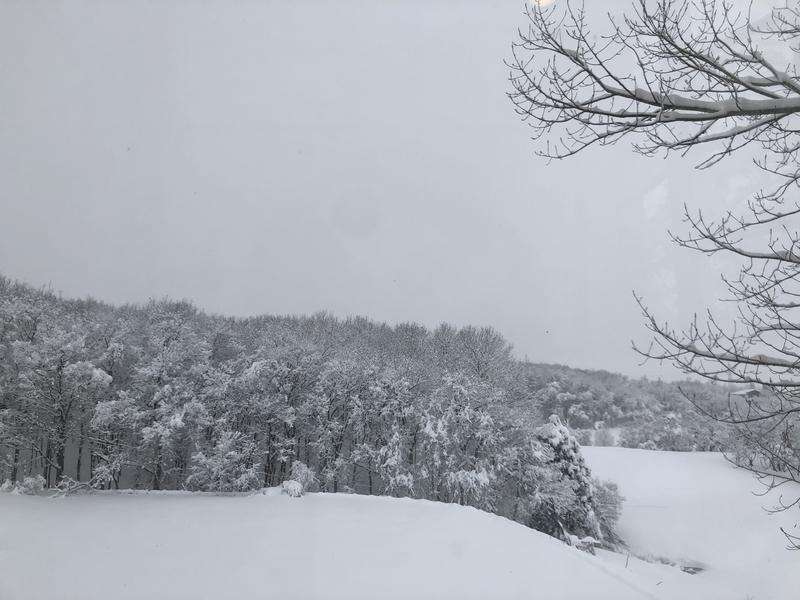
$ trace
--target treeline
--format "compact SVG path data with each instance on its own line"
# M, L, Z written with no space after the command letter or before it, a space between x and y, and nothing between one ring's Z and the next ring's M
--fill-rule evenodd
M593 480L581 457L577 443L673 450L728 450L731 438L719 425L699 414L683 395L688 391L712 404L725 402L730 390L709 384L632 380L617 374L516 361L505 338L490 328L440 326L431 331L417 324L385 325L361 318L337 319L331 316L228 318L204 313L187 302L152 301L144 305L113 306L93 300L71 300L0 277L0 482L42 476L46 487L81 484L93 488L179 489L237 491L277 485L297 475L322 491L410 496L471 505L494 512L565 539L572 535L611 538L618 502L614 490Z
M528 386L538 411L543 414L556 414L573 430L583 445L618 446L656 450L683 451L733 451L738 445L735 431L706 416L726 408L736 387L694 381L669 382L627 378L621 375L602 371L576 369L559 365L527 364L525 368L528 374Z
M154 301L142 306L112 306L92 300L67 300L0 277L0 478L15 481L33 476L43 476L45 486L239 491L277 485L295 476L323 491L418 497L469 505L497 513L569 541L589 536L612 544L619 500L613 487L594 480L582 459L577 441L557 417L548 421L536 406L527 366L513 359L510 345L493 329L442 325L432 331L415 324L388 326L360 318L340 320L327 315L237 319L208 315L186 302Z

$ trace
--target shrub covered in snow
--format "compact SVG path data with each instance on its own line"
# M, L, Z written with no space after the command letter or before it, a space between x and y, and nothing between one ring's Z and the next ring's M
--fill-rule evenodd
M46 486L46 481L44 477L40 475L26 477L21 481L14 483L7 479L3 483L0 487L0 492L6 492L14 494L31 495L36 495L42 493Z
M568 540L570 535L581 537L589 536L602 539L601 527L596 510L595 483L580 451L580 446L577 440L557 416L553 415L538 431L538 437L552 452L551 462L561 473L566 483L574 493L554 496L544 514L540 515L540 528L557 537Z
M614 547L619 545L623 542L616 531L618 522L621 514L623 499L616 484L608 481L603 481L593 478L594 490L594 508L598 521L603 542L608 546Z
M282 483L281 487L283 492L291 497L301 497L304 491L303 486L300 482L292 480L287 480Z
M317 490L319 482L313 470L308 467L305 463L296 460L292 465L290 478L291 480L300 484L303 492L312 492Z
M592 445L597 446L608 447L616 445L615 441L614 436L610 430L600 428L602 429L597 429L594 433Z

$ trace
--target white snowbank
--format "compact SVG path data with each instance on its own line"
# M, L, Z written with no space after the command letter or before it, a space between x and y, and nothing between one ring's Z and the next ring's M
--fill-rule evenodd
M778 495L756 496L764 490L749 472L733 467L718 453L693 453L659 452L619 448L588 447L581 449L594 475L618 484L625 500L619 530L634 554L672 560L680 564L703 566L706 570L690 577L696 581L696 598L712 599L793 600L800 596L800 555L785 549L786 541L779 529L792 530L800 518L798 509L772 516L763 509L777 504ZM800 495L800 486L782 488L785 498ZM629 569L643 573L650 567L632 560ZM606 555L607 560L625 562L619 555ZM668 594L673 584L666 580L663 585Z
M254 598L303 599L479 599L618 600L659 598L656 578L627 571L507 520L474 509L417 500L312 493L298 500L273 492L268 495L226 496L181 493L133 494L105 493L54 499L0 494L0 597L4 600L138 600Z
M413 599L672 600L788 600L796 598L800 583L799 554L786 552L778 526L791 524L795 514L770 517L761 508L768 500L749 493L760 488L748 473L732 468L720 455L654 452L616 448L585 448L586 457L597 476L617 482L626 498L620 530L636 555L651 555L707 569L693 576L674 567L636 559L601 551L596 558L513 522L469 508L417 500L312 493L296 500L274 488L261 495L222 495L178 493L100 493L95 495L52 498L0 494L0 599L5 600L190 600L237 598L326 599Z

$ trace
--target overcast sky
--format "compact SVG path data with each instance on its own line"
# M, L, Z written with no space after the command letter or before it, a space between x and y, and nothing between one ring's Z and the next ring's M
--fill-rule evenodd
M691 170L692 160L641 159L626 145L593 151L566 162L549 164L533 155L537 146L509 103L506 60L518 27L524 26L523 3L517 0L333 0L218 2L0 3L0 273L37 285L47 284L69 296L92 296L112 302L143 301L151 297L188 298L207 310L233 315L330 311L341 316L360 314L384 321L493 325L513 343L520 357L671 379L675 372L653 363L640 368L630 340L647 340L631 291L643 294L656 313L679 325L718 296L719 265L669 245L667 228L680 230L681 204L722 206L740 196L750 183L744 160L734 160L709 173Z

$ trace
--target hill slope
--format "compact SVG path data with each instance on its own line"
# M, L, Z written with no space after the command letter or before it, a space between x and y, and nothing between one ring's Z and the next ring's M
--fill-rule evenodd
M786 600L797 598L800 585L799 555L785 549L785 539L780 532L780 526L792 531L800 517L796 509L770 516L764 509L777 505L780 496L776 492L760 497L765 489L746 471L735 468L718 453L682 453L613 448L583 448L585 458L596 476L617 483L625 500L618 529L634 555L670 560L680 565L703 567L704 571L692 577L699 599ZM785 500L800 495L797 486L781 488ZM652 566L632 560L628 570L644 572ZM666 579L661 586L668 594L676 584ZM624 556L606 555L607 559L624 564Z
M646 590L655 588L654 578L628 571L571 548L554 539L499 517L470 508L418 500L319 494L296 499L266 495L229 497L174 492L141 494L104 493L58 499L0 494L0 598L18 600L182 599L263 598L299 599L373 598L523 598L616 600L657 598Z
M178 492L106 493L57 499L0 494L0 598L4 600L207 599L258 597L289 599L384 598L540 598L548 600L686 600L790 600L800 588L797 555L784 550L779 526L791 527L795 514L767 515L761 508L777 499L752 496L759 486L748 473L734 469L718 454L653 452L616 448L586 448L587 459L597 475L617 482L626 498L619 527L634 556L601 552L596 557L574 550L556 540L508 520L470 508L426 501L337 494L314 494L293 500L269 489L265 495L229 496ZM636 556L666 559L678 565L702 567L704 571L692 576L673 566L640 560Z

